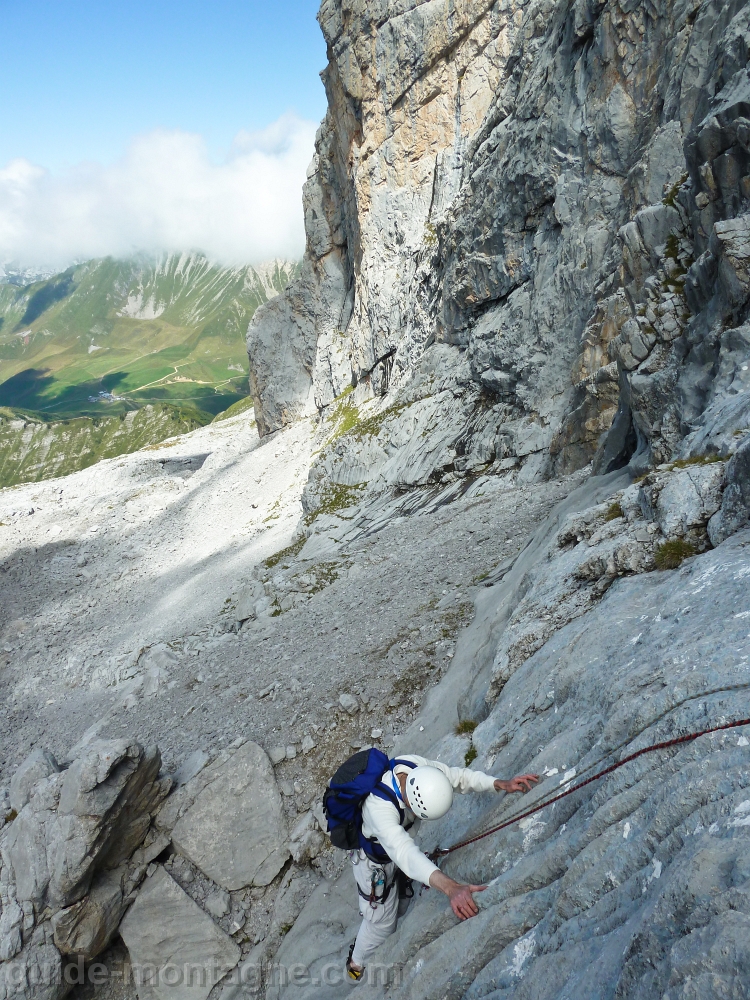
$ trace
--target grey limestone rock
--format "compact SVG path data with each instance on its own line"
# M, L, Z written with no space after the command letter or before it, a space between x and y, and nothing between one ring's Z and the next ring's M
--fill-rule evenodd
M196 750L187 757L181 764L173 776L173 784L176 789L186 784L199 773L206 765L209 761L209 754L202 750Z
M350 716L356 714L359 710L359 703L356 697L348 693L342 693L339 697L339 704L344 711L346 711Z
M639 472L683 456L686 434L689 454L728 453L725 444L750 421L750 386L741 373L750 353L741 331L750 287L747 227L748 71L743 59L747 12L745 0L700 5L659 1L647 13L637 5L556 0L519 4L474 0L446 16L442 0L394 5L326 0L319 16L330 58L324 77L328 102L304 196L308 245L301 279L254 319L248 340L258 426L263 434L307 412L312 398L322 419L318 451L304 499L307 514L329 507L345 488L402 489L490 470L520 469L527 480L577 469L593 460L601 473L633 463Z
M110 941L145 867L128 861L146 837L153 817L170 788L170 779L159 777L160 757L156 748L144 750L139 744L125 740L93 741L86 745L63 772L58 770L50 756L39 752L23 763L13 793L26 801L15 819L0 833L0 923L2 947L0 954L0 995L5 1000L22 996L30 1000L52 1000L65 994L68 985L60 978L61 954L76 954L92 960Z
M240 949L224 931L186 895L160 865L143 885L134 904L120 925L120 932L129 952L140 1000L157 997L161 1000L205 1000L213 987L240 960Z
M58 911L51 919L55 945L62 955L80 955L87 961L91 961L104 950L115 934L127 905L122 886L124 874L122 869L104 873L84 899L63 910Z
M735 532L747 526L750 522L750 439L746 439L726 466L725 481L720 510L716 512L709 522L708 527L709 536L713 545L718 545Z
M201 787L192 803L177 821L171 834L174 847L222 888L232 891L252 885L268 885L282 868L288 856L286 845L288 837L281 798L270 761L264 751L255 743L247 742L225 761L220 759L200 773Z
M52 774L59 771L59 767L52 754L42 748L36 748L22 763L13 774L10 786L10 806L17 814L25 806L29 799L34 787L38 782Z
M457 922L441 894L418 894L393 936L370 958L370 968L398 978L396 987L372 982L372 996L496 998L637 997L741 995L750 973L750 955L745 943L748 926L750 799L747 777L750 734L739 728L640 758L562 801L448 857L441 866L453 878L489 885L476 899L481 913L470 921ZM541 775L540 785L526 797L459 796L445 819L419 828L421 849L447 846L497 823L639 749L662 740L748 716L750 709L747 633L750 534L744 530L672 572L635 572L615 580L597 602L557 627L511 674L472 737L480 770L504 776L529 770ZM305 963L313 976L331 976L331 997L343 995L347 985L336 977L359 920L350 871L315 891L276 954L276 961ZM539 560L540 571L526 588L531 597L543 591L550 568L601 529L601 506L568 518L556 535L558 551ZM460 764L466 743L450 734L436 746L420 748L451 764ZM267 995L290 1000L312 1000L317 989L310 980L299 986L278 985ZM415 739L401 743L401 752L416 748Z
M287 754L285 746L274 746L269 749L268 756L273 766L278 764L285 759Z
M150 824L150 818L168 791L169 783L158 778L161 757L155 748L145 751L138 744L121 741L95 742L63 772L53 774L36 785L29 801L4 834L3 854L16 885L18 898L57 908L68 906L85 896L97 869L115 867L130 856L143 840Z
M313 859L325 848L326 838L319 828L318 821L312 810L307 813L303 814L291 832L290 837L290 850L294 861L298 864L302 864Z
M208 896L204 902L204 907L210 914L218 919L226 915L229 911L231 902L229 893L218 889L217 891Z

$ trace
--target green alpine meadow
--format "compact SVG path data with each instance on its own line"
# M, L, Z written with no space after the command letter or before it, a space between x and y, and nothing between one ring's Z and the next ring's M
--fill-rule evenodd
M111 258L86 261L50 278L23 286L0 283L0 487L73 472L105 457L126 453L205 424L231 409L231 415L249 406L245 333L256 308L284 290L298 265L280 259L260 266L219 266L198 252L119 260Z
M91 260L46 280L23 287L0 285L0 405L57 416L109 415L157 402L188 403L214 416L247 395L247 359L244 342L246 327L257 307L284 290L297 265L279 261L256 268L250 266L220 267L199 254L170 254L157 259Z

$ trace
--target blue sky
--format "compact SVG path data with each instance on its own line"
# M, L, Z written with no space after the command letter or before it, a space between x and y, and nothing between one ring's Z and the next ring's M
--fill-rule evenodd
M77 0L0 0L3 46L0 68L2 123L0 130L0 165L20 156L53 170L88 159L108 161L122 154L132 136L159 127L200 133L215 156L226 150L239 129L258 130L291 110L304 119L320 120L325 110L325 97L318 74L326 64L325 46L316 18L319 0Z
M142 250L199 248L225 259L298 256L304 247L300 190L313 150L314 129L325 112L325 95L318 75L326 62L325 46L316 18L318 0L0 0L3 52L0 61L0 261L61 266L69 259Z

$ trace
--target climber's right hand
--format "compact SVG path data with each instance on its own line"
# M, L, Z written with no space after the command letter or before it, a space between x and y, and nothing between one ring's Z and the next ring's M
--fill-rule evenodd
M449 896L450 902L454 913L459 919L464 920L476 915L480 911L473 897L473 893L485 890L487 887L483 885L457 885L455 890Z
M448 897L454 913L461 921L476 915L479 909L473 897L473 893L485 890L486 885L467 885L456 882L437 869L430 878L430 885L445 893Z

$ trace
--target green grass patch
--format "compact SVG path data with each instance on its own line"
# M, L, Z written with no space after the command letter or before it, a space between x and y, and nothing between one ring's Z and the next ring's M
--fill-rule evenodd
M324 562L316 565L314 569L316 580L315 584L311 587L309 593L314 594L318 593L334 583L339 578L339 565L335 562Z
M609 506L605 516L605 521L609 522L623 517L624 513L619 502L614 502Z
M98 417L79 417L58 421L35 418L6 408L0 411L0 487L39 481L80 471L102 460L157 446L166 439L180 435L209 423L211 418L209 414L188 406L178 407L158 404L116 416Z
M456 735L463 735L472 734L477 727L478 723L473 720L466 719L459 722L454 729Z
M296 557L302 549L307 539L305 535L292 544L268 557L263 563L266 569L270 570L283 561Z
M693 546L681 539L676 539L664 543L657 548L655 555L655 564L657 569L662 570L670 570L678 568L684 560L694 555L696 550Z
M473 746L470 746L465 755L464 760L465 767L469 767L476 759L478 755L477 749Z
M329 482L322 493L320 506L305 517L305 524L309 527L320 514L336 514L341 511L356 504L359 500L362 492L367 484L358 484L351 486Z
M675 469L684 469L693 466L700 466L713 464L718 462L725 461L727 457L714 454L708 455L700 455L685 459L677 460L670 465L667 471L671 471Z
M459 631L467 625L471 619L473 612L473 605L467 602L462 602L444 613L442 621L441 636L445 639L452 639L456 637Z
M215 423L238 416L254 408L253 397L247 396L235 403L225 410L216 415L213 421Z
M670 233L666 241L665 256L675 261L678 261L680 247L678 238L675 233Z
M399 415L403 410L407 409L409 404L393 404L393 405L370 417L361 420L350 432L358 440L368 436L376 436L379 432L384 422L391 417Z

